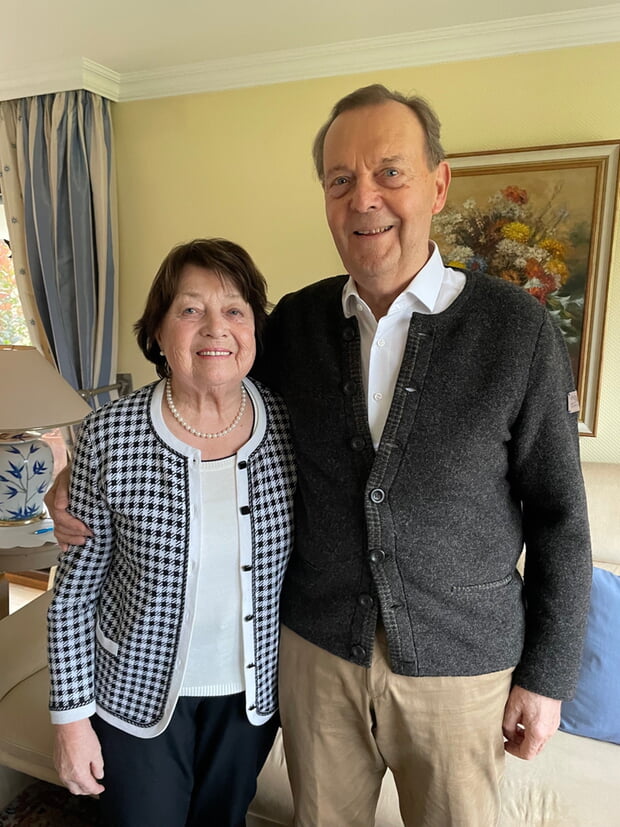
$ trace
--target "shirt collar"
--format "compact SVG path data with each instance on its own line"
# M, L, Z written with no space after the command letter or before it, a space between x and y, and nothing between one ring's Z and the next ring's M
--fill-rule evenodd
M431 254L427 262L397 298L388 312L388 316L397 301L402 306L402 300L413 310L418 302L422 303L432 314L443 282L445 268L438 247L434 242L430 241ZM360 298L355 281L350 276L343 288L342 299L343 310L345 317L349 318L355 314L356 303L364 301Z

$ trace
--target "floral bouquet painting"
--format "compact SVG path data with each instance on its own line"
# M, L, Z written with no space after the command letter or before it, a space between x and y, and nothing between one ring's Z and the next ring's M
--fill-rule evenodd
M487 273L519 285L547 307L562 330L576 369L583 322L584 300L592 223L571 216L570 206L562 197L562 185L557 183L543 199L531 197L527 189L514 183L508 183L484 198L470 196L457 205L452 202L433 220L433 233L447 265Z
M446 205L433 219L432 236L437 243L446 264L487 274L518 285L546 307L562 333L571 359L581 405L579 424L581 434L595 435L605 312L609 280L620 154L620 140L494 151L448 156L453 175Z

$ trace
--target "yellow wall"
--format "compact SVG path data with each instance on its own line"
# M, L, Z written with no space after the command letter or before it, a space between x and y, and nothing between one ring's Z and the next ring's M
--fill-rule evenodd
M334 101L354 88L372 82L427 96L442 118L444 147L448 153L620 138L620 43L474 61L388 71L114 105L119 194L121 301L119 370L133 373L135 386L151 381L153 374L134 344L130 325L140 315L147 288L161 259L173 244L198 236L225 236L247 247L269 280L271 300L312 280L342 271L325 224L320 189L314 178L310 156L311 141ZM590 461L620 461L619 417L620 395L620 268L614 256L611 271L597 437L581 439L582 457Z

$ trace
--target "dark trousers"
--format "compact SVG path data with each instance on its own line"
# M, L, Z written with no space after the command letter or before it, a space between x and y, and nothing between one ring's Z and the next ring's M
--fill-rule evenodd
M103 824L107 827L244 827L247 809L256 791L256 778L271 748L278 726L277 715L261 726L253 726L248 722L245 711L245 692L232 696L205 698L179 697L172 719L164 732L155 738L143 739L127 734L94 715L92 722L101 743L104 761L104 793L100 796Z

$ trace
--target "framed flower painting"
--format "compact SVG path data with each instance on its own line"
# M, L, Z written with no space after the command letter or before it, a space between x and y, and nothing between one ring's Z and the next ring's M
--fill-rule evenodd
M581 435L595 435L602 346L618 180L619 141L507 150L448 156L453 175L446 207L433 220L432 238L437 242L446 264L484 272L520 285L545 305L562 331L571 359L581 406L579 424Z

